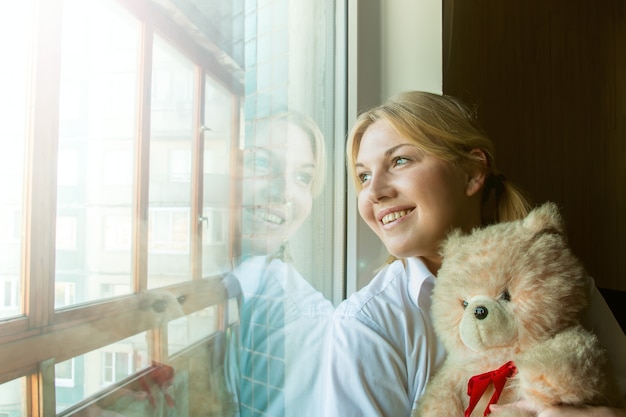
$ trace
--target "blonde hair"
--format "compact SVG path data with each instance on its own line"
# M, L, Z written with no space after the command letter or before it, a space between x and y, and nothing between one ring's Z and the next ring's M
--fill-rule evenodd
M469 173L478 172L484 173L486 178L482 193L483 224L520 219L527 215L531 207L529 200L519 188L505 179L496 167L493 144L476 120L474 113L459 100L450 96L418 91L410 91L392 97L383 105L370 109L359 116L348 136L346 152L348 169L357 190L361 190L361 185L357 177L355 163L363 135L369 126L379 120L385 120L403 137L411 140L426 153L433 156L452 163ZM483 152L487 160L473 152L476 148Z

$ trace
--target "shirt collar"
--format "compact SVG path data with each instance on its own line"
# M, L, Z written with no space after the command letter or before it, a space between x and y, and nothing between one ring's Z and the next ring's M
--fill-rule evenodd
M414 300L420 309L429 310L431 302L430 299L432 291L434 287L435 279L434 275L431 273L421 259L416 257L413 257L405 259L407 272L409 277L408 283L409 289L409 294L412 300Z

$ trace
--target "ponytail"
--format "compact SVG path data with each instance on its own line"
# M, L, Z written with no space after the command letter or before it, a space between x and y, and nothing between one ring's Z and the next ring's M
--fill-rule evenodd
M496 175L492 173L488 175L484 185L482 197L483 203L482 223L485 225L500 222L504 222L522 219L528 214L532 207L531 203L527 195L518 187L506 179L504 175L500 174Z

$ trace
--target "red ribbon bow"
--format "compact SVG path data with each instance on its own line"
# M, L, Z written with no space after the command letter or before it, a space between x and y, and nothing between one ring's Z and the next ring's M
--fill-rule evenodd
M499 368L499 369L471 377L468 383L468 394L470 398L468 407L465 411L465 417L469 417L479 401L489 386L489 385L493 383L495 391L488 404L483 415L484 416L490 415L490 404L496 404L503 389L507 379L513 376L517 373L517 369L512 361L509 361Z

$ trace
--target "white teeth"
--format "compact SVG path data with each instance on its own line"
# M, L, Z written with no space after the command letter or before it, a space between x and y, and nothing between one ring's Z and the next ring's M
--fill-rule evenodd
M391 213L383 217L382 220L383 225L387 224L400 218L410 213L412 211L410 210L402 210L397 212Z
M259 218L265 221L276 224L283 224L285 220L281 218L281 217L269 212L260 210L256 210L255 213L255 217Z

